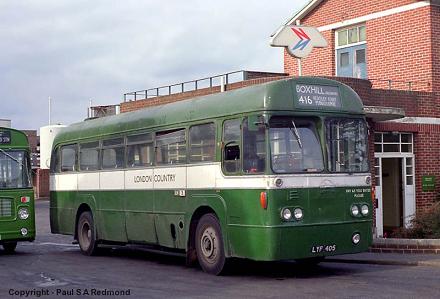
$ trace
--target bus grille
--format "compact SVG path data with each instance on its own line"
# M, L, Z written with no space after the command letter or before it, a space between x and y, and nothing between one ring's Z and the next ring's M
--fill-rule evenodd
M0 217L11 217L12 215L12 200L7 198L0 198Z
M296 190L290 190L288 196L288 200L291 201L295 201L299 199L298 191Z

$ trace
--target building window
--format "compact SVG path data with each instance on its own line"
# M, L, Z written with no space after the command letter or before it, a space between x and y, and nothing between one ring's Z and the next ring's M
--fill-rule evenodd
M367 77L366 52L366 29L365 25L342 29L336 32L336 64L337 66L336 75L342 77L352 77L366 79Z
M413 135L410 133L400 133L386 132L384 133L375 133L375 137L374 146L376 153L413 153Z

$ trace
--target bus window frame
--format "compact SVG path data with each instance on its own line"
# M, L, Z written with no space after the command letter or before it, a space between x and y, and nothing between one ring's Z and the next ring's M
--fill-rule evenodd
M155 142L156 136L155 132L151 131L147 132L138 132L131 134L125 136L125 168L128 169L136 169L143 168L152 167L156 165L156 149ZM138 145L141 144L151 144L152 148L152 158L149 164L150 165L129 166L128 163L128 147L132 145ZM129 138L134 136L147 135L149 134L151 137L151 139L147 141L141 141L129 142Z
M239 116L239 117L230 118L222 120L221 131L221 145L222 143L221 150L221 168L224 175L234 176L241 175L242 173L242 138L242 128L243 116ZM238 171L234 172L230 172L226 170L225 165L225 153L226 147L229 145L237 145L239 148L239 159L240 161L238 167ZM240 133L238 140L234 141L225 142L224 137L225 137L224 132L225 134L225 123L229 121L238 121L239 123L239 135Z
M123 170L127 168L127 159L126 155L127 153L126 140L127 140L125 135L119 135L115 136L105 136L108 138L103 138L99 140L100 144L99 162L99 166L98 171L118 171ZM103 152L105 149L118 148L119 148L122 147L124 152L123 155L123 164L119 167L110 167L104 168L103 165L103 161L104 157ZM116 139L122 139L122 143L108 145L104 145L105 141L113 140ZM114 161L117 162L117 159Z
M78 147L78 143L70 143L68 144L64 144L59 146L59 169L59 173L71 173L78 172L79 165L78 164L78 151L79 153ZM75 160L73 166L74 169L70 170L63 170L62 165L63 161L62 156L62 152L63 148L68 147L72 145L75 149Z
M188 148L189 144L188 138L189 140L188 131L188 127L184 127L172 128L168 128L160 130L160 129L155 131L154 134L154 161L153 165L156 167L167 167L177 165L181 165L185 166L185 165L189 164L188 159ZM157 157L159 148L158 143L158 136L164 135L176 132L178 132L179 131L183 131L184 133L185 145L185 158L182 162L174 163L162 163L164 162L159 163Z
M217 126L215 121L209 121L211 122L207 122L192 124L188 127L187 132L187 164L211 163L216 161L217 153ZM191 161L191 129L198 126L202 126L205 125L212 125L214 129L213 141L213 145L214 151L212 157L212 159L208 161Z
M268 156L268 162L270 166L270 170L271 174L276 175L306 174L317 174L328 173L327 162L325 152L326 149L325 136L323 141L322 137L326 132L320 132L319 128L323 129L322 126L323 120L318 116L306 116L302 115L282 114L272 114L270 116L267 137L267 141L269 149ZM309 171L281 172L276 172L273 168L272 153L272 149L270 137L270 120L273 117L289 117L302 123L309 123L313 124L312 132L315 136L317 141L318 141L321 152L321 156L323 164L322 170L318 171L309 172Z
M268 158L270 158L268 155L269 151L268 150L268 139L269 135L268 128L264 125L264 153L263 170L254 172L250 171L246 172L244 168L245 164L245 140L244 127L245 121L248 132L252 132L249 125L249 121L252 121L253 118L258 119L263 116L260 114L252 114L243 117L240 128L241 134L242 153L241 170L242 175L261 175L265 174L268 168L267 166ZM258 132L262 124L256 124L257 130ZM260 159L258 156L258 160Z
M98 139L100 140L91 140L93 141L87 140L78 143L78 171L81 172L95 172L100 170L101 149L102 145L101 142L102 140ZM81 153L82 145L88 144L92 144L90 143L98 143L98 147L95 148L98 150L98 162L95 169L87 170L89 169L82 169L81 164Z

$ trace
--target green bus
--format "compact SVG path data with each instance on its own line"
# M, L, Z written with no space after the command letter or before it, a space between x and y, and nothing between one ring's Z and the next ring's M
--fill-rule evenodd
M30 150L27 137L23 132L10 128L0 127L0 243L6 253L10 253L14 252L19 241L34 241L35 237L34 195L31 179Z
M50 218L52 233L73 235L85 255L95 254L99 244L146 244L185 252L189 264L198 261L204 271L213 274L221 273L228 258L237 257L260 261L295 260L316 264L326 256L366 251L372 241L372 221L371 178L369 170L368 132L362 101L350 87L330 79L303 77L276 81L74 124L62 130L54 139L51 165L50 186Z

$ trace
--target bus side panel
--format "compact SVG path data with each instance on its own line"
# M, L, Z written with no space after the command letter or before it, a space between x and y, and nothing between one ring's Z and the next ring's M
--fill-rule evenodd
M74 208L76 197L76 191L50 191L50 220L51 232L55 234L62 234L73 235L75 228L75 219L76 211Z
M186 240L183 231L186 206L186 202L185 198L178 195L174 195L174 190L154 190L154 199L155 205L154 209L156 215L155 224L157 235L159 245L172 248L186 249Z
M243 189L225 189L221 191L221 196L225 198L228 209L228 221L227 230L229 237L229 246L231 250L231 256L249 258L261 256L274 256L276 247L277 232L269 233L265 233L265 227L273 223L271 209L276 208L276 204L270 196L268 196L269 205L267 210L263 209L260 203L260 193L267 190Z
M100 191L93 194L96 199L97 210L96 213L96 225L98 228L99 238L107 241L124 242L128 242L125 225L124 199L125 195L125 191Z
M154 205L153 190L144 190L134 191L125 191L125 216L127 235L128 240L132 242L136 242L153 244L157 244L158 241L156 235L155 222L155 217L153 209Z

